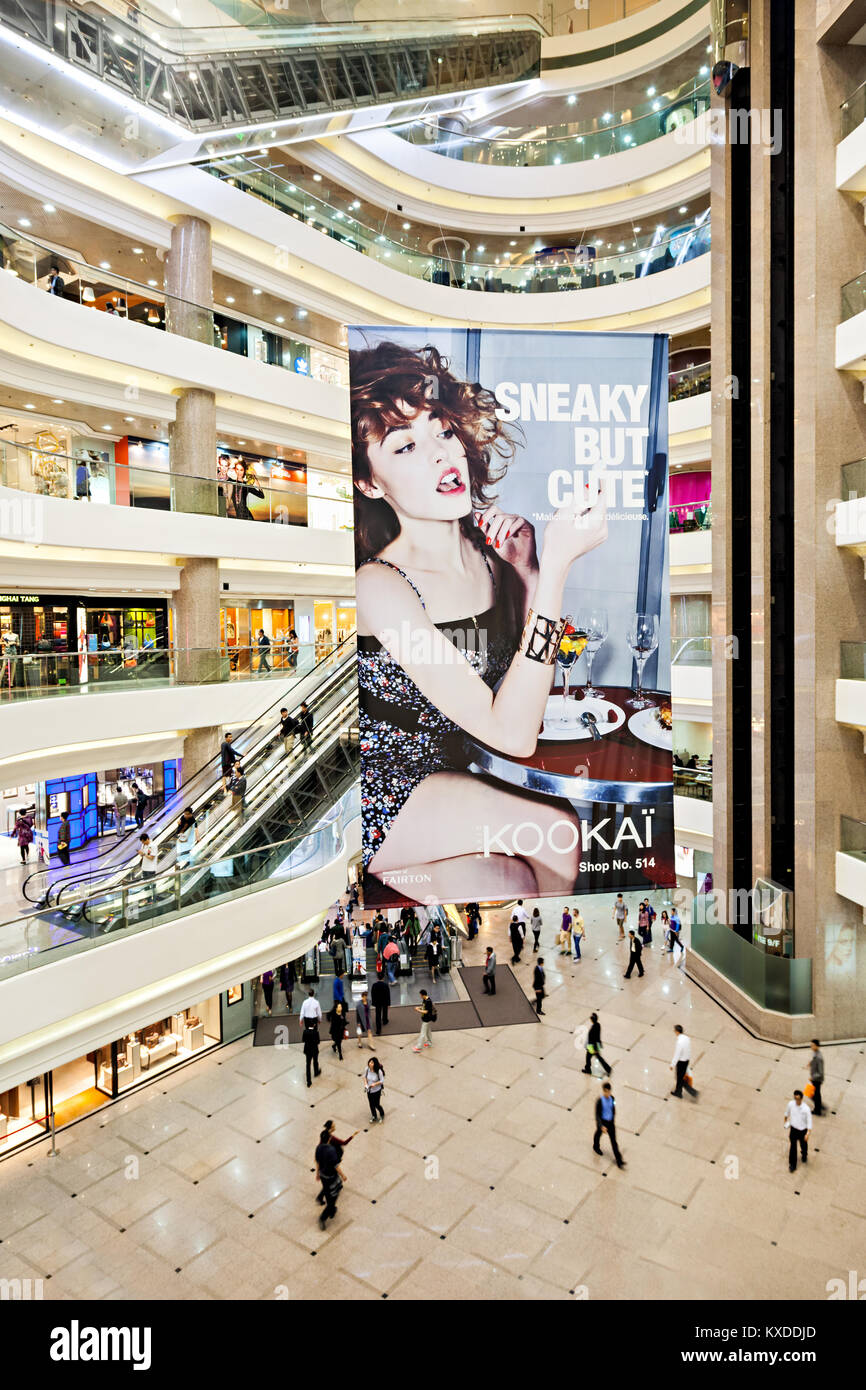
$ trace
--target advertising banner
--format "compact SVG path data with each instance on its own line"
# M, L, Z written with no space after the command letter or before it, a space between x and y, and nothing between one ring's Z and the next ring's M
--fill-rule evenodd
M349 333L357 589L363 857L367 904L464 902L675 886L673 816L667 472L667 341L666 336L455 329L352 328Z

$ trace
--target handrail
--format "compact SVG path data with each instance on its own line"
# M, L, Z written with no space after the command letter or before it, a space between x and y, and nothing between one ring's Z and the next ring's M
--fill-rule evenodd
M221 776L221 757L218 753L207 762L170 797L158 811L147 818L146 822L148 834L157 835L184 809L195 804L196 800L207 792ZM318 672L327 672L330 681L330 667L335 667L334 675L341 669L340 663L354 663L356 647L354 636L341 642L303 677L306 682L313 680ZM289 703L284 693L267 706L263 713L236 734L238 750L242 750L247 742L255 738L264 725L276 726L279 709L284 702L288 707ZM29 901L38 901L44 898L57 874L56 867L35 871L23 884L22 892ZM128 864L133 851L129 834L125 835L119 842L102 850L89 861L90 866L112 859L121 864ZM310 685L310 700L315 698L315 690Z
M707 661L699 661L683 664L711 665L712 661L712 637L708 636L692 637L683 640L672 657L672 666L678 663L684 652L693 647L696 652L707 655Z
M242 154L202 162L196 167L260 199L353 249L404 273L440 284L456 283L468 289L507 292L583 289L643 276L682 264L710 249L710 220L708 208L693 225L666 234L663 228L645 236L630 250L581 260L582 247L550 248L544 257L554 264L541 264L528 247L506 254L497 263L480 259L482 253L466 254L463 260L426 251L419 233L400 241L387 233L388 217L369 225L355 217L352 203L345 210L331 207L328 203ZM443 240L454 234L442 231ZM522 257L533 255L531 264Z
M479 164L529 167L576 163L620 152L649 142L670 133L665 127L668 114L692 102L691 120L710 106L711 80L698 75L684 81L676 91L663 93L640 105L629 114L622 112L618 120L610 113L582 122L567 123L567 128L546 126L544 134L529 133L493 135L486 137L452 131L435 131L432 139L415 139L416 134L433 129L430 117L388 129L406 142L445 157Z
M123 937L264 889L300 878L334 860L344 848L347 830L359 813L359 791L356 783L317 825L265 845L233 855L218 857L190 868L177 868L109 890L90 902L66 939L50 941L45 947L36 939L44 933L48 920L45 912L40 910L0 924L0 979ZM216 889L196 898L188 891L194 877L205 872ZM20 949L3 950L5 937L10 937L14 948L22 937Z
M135 461L94 461L40 448L38 442L24 443L0 438L0 484L30 494L97 504L139 505L150 509L209 515L281 525L309 526L307 502L311 495L306 484L285 483L278 488L259 479L254 466L240 457L245 470L243 482L219 474L219 456L237 454L237 450L217 449L214 477L204 477L148 467ZM327 498L332 505L343 509L344 523L337 529L353 530L353 514L350 476L315 466L311 470L326 477L346 492L345 498ZM42 474L33 478L33 455L37 455ZM102 474L108 486L109 497L97 485ZM267 516L258 516L257 498L267 510ZM154 507L154 500L168 502L168 508ZM127 500L118 502L118 494L125 495ZM22 476L30 485L22 487Z
M64 282L58 297L103 312L257 360L247 341L243 344L223 338L217 317L248 328L260 329L259 323L213 305L206 306L127 276L118 275L105 266L96 267L80 258L48 246L18 229L0 222L0 270L35 285L48 278L52 265L58 266L61 278L75 276L74 281ZM266 363L297 372L292 362L283 361L282 345L276 361L276 343L301 342L275 323L260 330L270 336L273 360ZM331 357L346 378L341 384L348 384L346 350L312 340L303 340L305 345Z

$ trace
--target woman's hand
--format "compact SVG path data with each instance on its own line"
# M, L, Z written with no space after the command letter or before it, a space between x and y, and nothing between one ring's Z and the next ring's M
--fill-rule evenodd
M516 569L525 579L537 574L538 564L534 527L528 520L516 514L507 514L494 505L481 512L475 512L474 517L488 544L499 552L502 558Z
M600 491L592 504L586 507L579 498L557 510L545 531L543 546L543 559L549 561L562 571L567 571L573 562L605 542L608 537L607 515L605 494Z

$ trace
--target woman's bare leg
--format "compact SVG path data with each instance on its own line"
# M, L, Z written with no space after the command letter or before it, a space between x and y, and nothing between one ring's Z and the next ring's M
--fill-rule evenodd
M392 824L385 841L369 863L370 872L399 889L399 877L409 872L434 874L431 865L439 865L437 876L446 874L445 862L462 858L460 896L490 865L490 881L496 885L492 895L504 895L520 861L531 870L535 884L516 895L571 893L576 885L579 861L579 819L571 809L536 796L500 788L474 775L458 772L438 772L430 775L414 789ZM509 872L497 878L494 862ZM440 896L429 889L416 896Z

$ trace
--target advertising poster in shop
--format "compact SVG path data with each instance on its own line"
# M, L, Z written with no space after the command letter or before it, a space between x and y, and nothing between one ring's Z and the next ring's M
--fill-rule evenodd
M363 858L367 904L445 903L632 890L675 885L674 861L668 540L667 341L666 336L455 329L356 328L349 331L357 590Z

